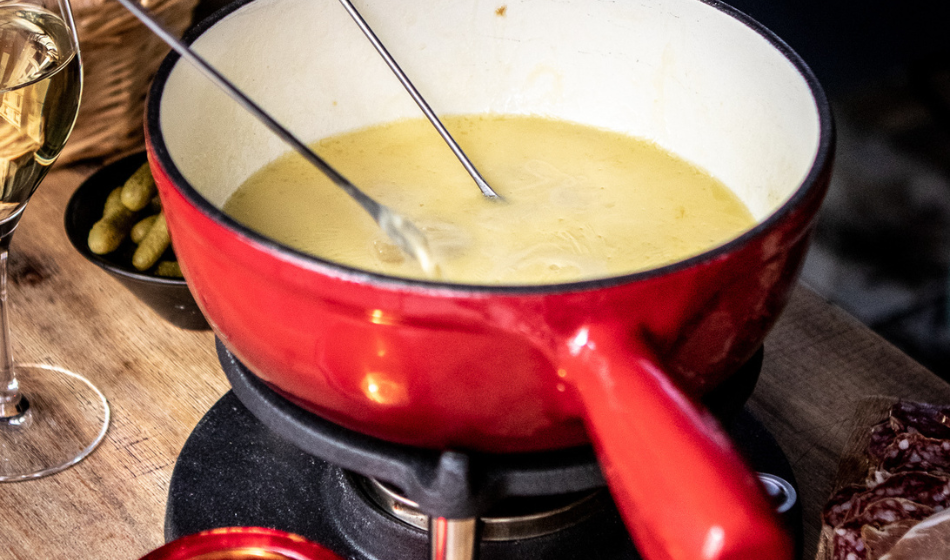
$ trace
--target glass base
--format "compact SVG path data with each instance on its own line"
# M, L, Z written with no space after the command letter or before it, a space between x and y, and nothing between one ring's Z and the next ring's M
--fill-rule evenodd
M103 439L109 425L110 410L104 395L86 379L72 372L53 366L33 364L16 364L15 374L23 396L27 399L28 405L22 415L9 419L0 419L0 483L34 479L59 472L77 463L90 454Z

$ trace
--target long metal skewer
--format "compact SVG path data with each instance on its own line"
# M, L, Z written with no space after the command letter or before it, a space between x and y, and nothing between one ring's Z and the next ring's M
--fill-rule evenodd
M403 71L357 10L349 0L340 0L341 3L409 93L425 115L436 129L470 175L483 194L487 197L500 200L501 198L486 182L428 104Z
M144 9L133 0L117 0L161 39L199 70L207 77L328 177L366 210L389 238L405 252L416 259L429 276L436 276L438 268L432 257L425 235L411 222L388 207L377 202L349 181L309 148L292 133L278 122L199 55L167 30Z

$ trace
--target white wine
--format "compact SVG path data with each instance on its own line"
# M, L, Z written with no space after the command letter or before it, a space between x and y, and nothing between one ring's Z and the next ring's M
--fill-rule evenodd
M82 86L80 59L66 24L60 17L37 6L13 3L0 6L0 179L2 186L0 193L0 222L16 213L27 201L61 151L72 129L78 109Z

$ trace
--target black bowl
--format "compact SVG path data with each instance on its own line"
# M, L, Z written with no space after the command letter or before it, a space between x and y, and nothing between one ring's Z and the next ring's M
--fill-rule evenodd
M105 199L114 188L123 184L146 160L145 151L121 159L98 170L79 186L68 202L65 213L65 228L67 236L76 249L87 259L108 272L118 280L130 291L166 320L183 329L200 330L208 329L209 325L197 305L184 279L164 277L136 270L130 262L135 245L128 239L114 252L104 255L95 254L89 249L87 241L89 232L93 224L101 218Z

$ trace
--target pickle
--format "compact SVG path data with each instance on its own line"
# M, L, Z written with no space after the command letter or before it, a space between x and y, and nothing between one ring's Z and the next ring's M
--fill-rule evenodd
M159 259L168 247L170 243L170 239L164 214L163 213L158 215L152 226L135 251L132 258L132 263L135 268L140 271L144 271L152 267Z
M158 216L156 213L155 215L151 215L144 218L135 223L132 227L129 234L132 241L137 244L141 243L153 225Z
M143 209L149 204L156 193L156 187L147 162L146 162L126 181L122 188L122 203L131 210L136 212Z
M183 277L178 261L164 260L157 263L155 272L157 276L174 277L180 278Z
M102 218L93 225L88 236L87 243L91 251L96 254L107 254L117 249L131 228L134 217L134 213L125 206L121 200L122 187L117 187L109 194L104 205Z
M114 215L130 212L130 210L121 203L121 187L116 187L110 192L105 201L103 207L103 218L107 218Z

